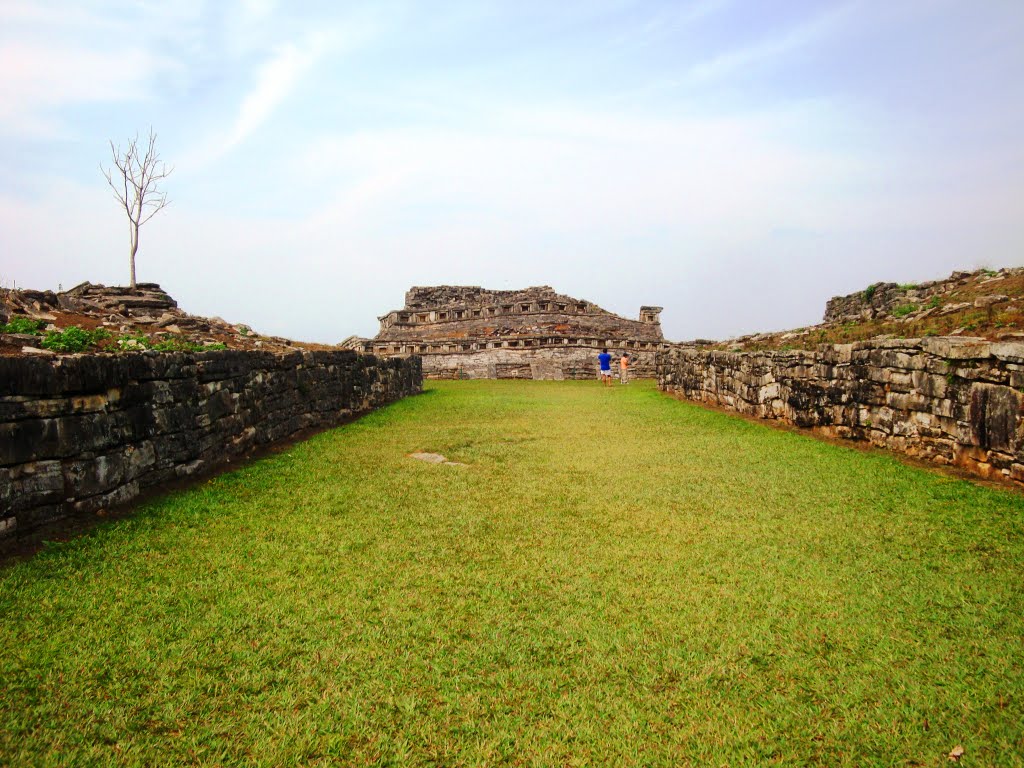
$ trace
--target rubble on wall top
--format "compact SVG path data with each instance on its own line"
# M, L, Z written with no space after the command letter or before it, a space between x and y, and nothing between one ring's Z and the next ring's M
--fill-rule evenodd
M476 286L463 286L442 285L438 286L414 286L405 295L405 309L441 308L453 305L479 305L542 298L557 301L577 302L577 299L557 294L551 286L534 286L523 289L505 290L491 290Z
M125 286L109 286L84 282L66 291L57 292L26 289L0 289L0 326L17 316L40 322L43 328L35 335L0 333L0 355L13 356L42 353L36 345L46 331L60 331L74 326L91 331L103 329L110 336L89 351L100 352L140 348L173 340L195 345L222 345L230 349L237 349L285 352L301 349L321 350L332 348L325 345L304 343L258 333L246 324L232 324L220 318L191 315L180 309L177 302L156 283L138 283L135 289Z

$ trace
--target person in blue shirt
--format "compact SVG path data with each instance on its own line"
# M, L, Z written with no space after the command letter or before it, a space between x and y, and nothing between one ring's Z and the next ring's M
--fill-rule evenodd
M612 386L611 357L607 348L604 348L601 354L598 355L600 366L600 377L606 386Z

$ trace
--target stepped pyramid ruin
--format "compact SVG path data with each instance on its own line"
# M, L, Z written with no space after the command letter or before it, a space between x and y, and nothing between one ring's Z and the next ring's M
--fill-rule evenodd
M419 355L423 358L424 375L431 378L595 379L598 353L606 347L615 355L627 352L633 360L633 376L653 377L655 351L665 346L659 318L662 307L642 306L638 321L620 317L591 302L560 294L549 286L537 286L519 290L497 291L474 286L413 287L405 296L405 306L379 317L381 331L372 339L349 337L341 345L384 357Z

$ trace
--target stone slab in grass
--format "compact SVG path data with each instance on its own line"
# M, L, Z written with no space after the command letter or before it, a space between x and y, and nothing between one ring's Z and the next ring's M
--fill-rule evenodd
M430 452L415 452L408 455L409 457L418 460L433 464L443 464L455 466L466 466L465 463L449 461L444 455Z

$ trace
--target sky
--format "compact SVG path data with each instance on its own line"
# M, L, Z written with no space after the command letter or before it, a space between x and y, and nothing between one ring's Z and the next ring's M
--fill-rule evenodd
M820 323L826 300L879 281L916 282L944 277L954 270L1024 265L1024 3L1019 0L785 0L558 0L307 1L245 0L0 0L0 286L57 290L83 282L128 284L129 227L101 172L115 145L154 129L161 158L175 169L164 185L171 203L141 229L137 279L160 284L188 312L248 323L262 333L325 343L378 332L377 317L398 308L412 285L459 284L506 290L542 284L634 319L641 305L663 305L662 327L668 339L721 338Z

